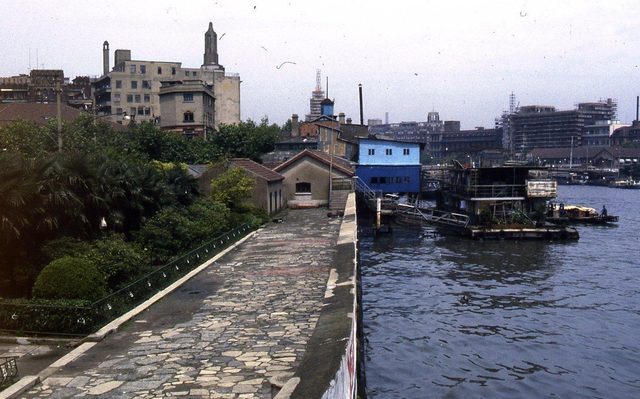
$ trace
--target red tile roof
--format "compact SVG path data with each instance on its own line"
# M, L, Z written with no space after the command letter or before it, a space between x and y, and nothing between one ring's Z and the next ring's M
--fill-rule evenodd
M233 165L245 168L246 170L263 178L269 182L283 180L285 177L276 172L247 158L237 158L230 161Z

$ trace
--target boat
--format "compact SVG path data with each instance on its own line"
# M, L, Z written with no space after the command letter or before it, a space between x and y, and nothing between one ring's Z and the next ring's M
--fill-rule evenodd
M576 229L543 222L544 210L547 202L557 196L557 182L550 177L548 167L523 163L513 163L496 166L485 167L473 165L464 165L454 159L451 166L446 169L440 189L436 198L436 206L432 210L418 209L398 209L398 215L401 211L404 217L429 223L439 228L456 231L460 234L478 239L510 239L573 240L580 238Z
M630 179L617 179L610 182L610 187L616 188L629 189L640 189L640 181L635 181L629 178Z
M577 223L586 224L600 224L617 223L620 217L613 215L609 215L606 213L601 214L595 209L590 207L559 204L550 202L547 209L546 220L551 223L562 225Z

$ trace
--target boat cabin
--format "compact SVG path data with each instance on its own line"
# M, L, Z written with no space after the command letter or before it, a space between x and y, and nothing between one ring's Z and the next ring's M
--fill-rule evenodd
M510 224L516 224L532 217L536 211L542 216L546 210L546 203L557 196L557 182L550 177L548 167L515 164L492 167L474 167L454 161L452 166L446 171L441 192L437 199L436 207L441 210L469 215L471 224L495 223Z

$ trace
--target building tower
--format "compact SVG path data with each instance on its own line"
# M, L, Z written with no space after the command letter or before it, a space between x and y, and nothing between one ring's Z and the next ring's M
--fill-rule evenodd
M325 98L325 93L322 89L321 84L321 72L318 68L316 79L316 89L312 92L312 96L310 100L310 113L306 115L306 120L308 121L316 118L322 115L321 103Z
M105 75L109 73L109 64L110 66L109 59L109 45L108 41L104 41L103 46L103 75Z
M207 32L205 34L205 43L204 62L204 66L212 65L214 66L218 66L217 39L217 35L213 28L212 22L210 22Z

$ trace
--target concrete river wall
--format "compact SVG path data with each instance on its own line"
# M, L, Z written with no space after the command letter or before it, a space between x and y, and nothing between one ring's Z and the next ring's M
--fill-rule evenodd
M337 251L333 260L325 294L323 309L313 334L308 343L304 357L293 378L287 382L276 398L354 398L358 389L357 382L358 315L357 274L357 225L355 195L351 193L348 198L337 244Z

